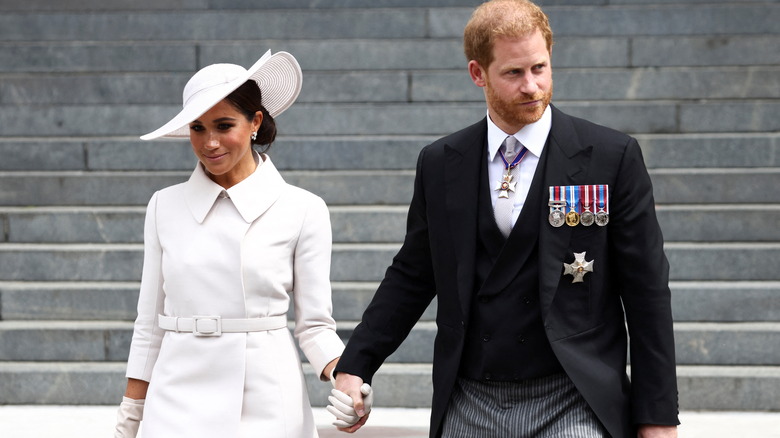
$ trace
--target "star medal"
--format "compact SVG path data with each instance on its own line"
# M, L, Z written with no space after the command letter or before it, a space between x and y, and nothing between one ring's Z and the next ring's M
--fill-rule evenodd
M498 198L509 198L509 191L515 192L516 182L510 181L512 180L512 176L508 171L507 174L503 175L503 179L497 185L494 189L499 191Z
M586 251L581 253L574 253L575 260L572 264L564 263L564 275L572 275L573 277L572 283L583 282L584 275L593 271L594 260L586 261L585 259Z
M577 186L565 186L566 194L568 199L568 203L569 211L565 217L565 221L568 226L574 227L580 223L580 216L577 211L577 207L579 203L579 191Z
M595 221L595 217L594 213L590 211L591 204L590 203L592 198L591 195L591 190L595 187L591 185L592 186L580 186L581 193L581 197L583 200L583 211L580 216L580 223L584 226L591 226Z
M499 192L498 198L509 198L509 192L515 192L516 182L513 182L511 172L520 162L524 157L528 151L524 146L510 164L505 157L503 152L499 149L499 154L504 164L506 172L502 177L502 180L498 182L494 189Z
M595 215L595 221L598 226L605 226L609 222L608 205L608 185L597 185L597 194L598 198L597 202L598 210Z
M565 214L562 209L566 207L566 202L564 198L565 194L562 186L550 186L549 189L550 195L548 203L550 210L548 217L548 222L554 227L561 227L565 222Z

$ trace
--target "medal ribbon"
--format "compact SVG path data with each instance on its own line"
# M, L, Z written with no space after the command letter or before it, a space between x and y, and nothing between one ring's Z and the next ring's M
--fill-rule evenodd
M608 193L607 185L598 185L598 197L599 195L598 203L598 207L599 211L608 212L608 203L607 199Z
M583 200L583 211L590 211L591 204L590 203L591 195L590 197L590 192L593 186L589 186L583 185L584 186L579 186L581 199Z
M511 164L507 161L504 155L503 151L499 150L500 156L504 164L506 170L509 170L517 166L524 157L529 150L523 146L521 150L513 160Z
M574 211L580 214L579 207L579 186L565 186L566 192L566 196L568 200L569 211Z

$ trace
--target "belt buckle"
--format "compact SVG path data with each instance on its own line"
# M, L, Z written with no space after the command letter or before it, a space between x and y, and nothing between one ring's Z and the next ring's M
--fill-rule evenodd
M222 335L222 331L221 316L193 316L193 335L201 337L218 337Z

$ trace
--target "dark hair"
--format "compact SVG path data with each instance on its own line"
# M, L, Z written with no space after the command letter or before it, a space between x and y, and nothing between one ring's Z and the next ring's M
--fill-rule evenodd
M277 133L275 121L262 104L262 98L261 91L256 82L252 80L248 80L229 95L226 98L231 104L245 115L250 122L253 120L257 111L261 111L263 115L262 123L257 133L257 138L251 141L253 145L257 145L262 146L259 152L266 152L274 141Z

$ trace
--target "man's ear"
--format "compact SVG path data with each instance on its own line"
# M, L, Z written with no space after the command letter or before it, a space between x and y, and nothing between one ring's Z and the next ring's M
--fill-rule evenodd
M475 59L468 62L468 68L470 76L475 85L479 87L486 87L486 72Z

